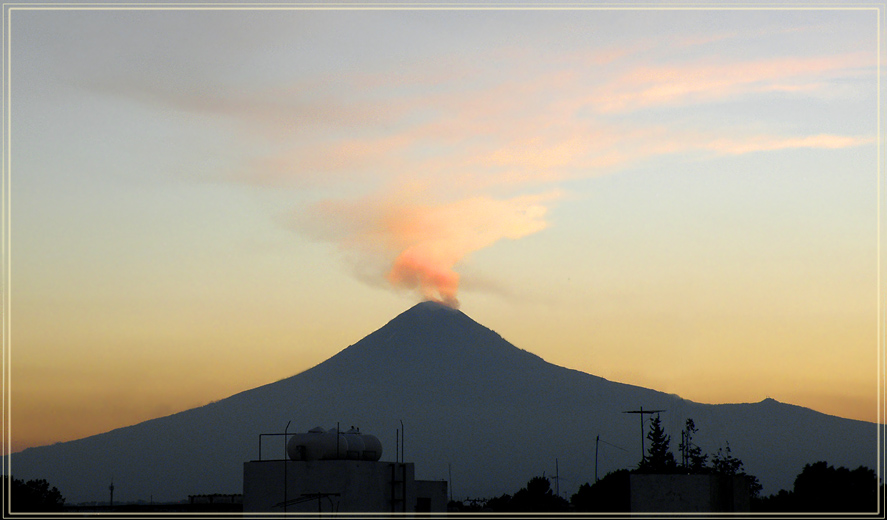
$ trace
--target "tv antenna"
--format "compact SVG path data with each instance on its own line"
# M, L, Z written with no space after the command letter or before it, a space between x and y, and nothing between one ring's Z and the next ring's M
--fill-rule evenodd
M556 466L555 475L551 479L555 481L555 495L560 497L559 487L561 480L567 481L569 480L559 476L559 463L557 457L555 460ZM545 472L543 472L544 477Z
M624 411L623 413L639 414L641 419L641 434L642 456L642 461L646 460L645 459L644 427L645 423L644 419L644 415L657 413L667 411L665 410L644 410L643 407L639 407L639 410L631 411Z

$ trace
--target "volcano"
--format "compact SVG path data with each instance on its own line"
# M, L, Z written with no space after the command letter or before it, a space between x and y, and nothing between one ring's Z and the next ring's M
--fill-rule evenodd
M638 415L623 413L640 408L665 410L660 416L676 452L685 419L693 418L699 431L693 439L707 454L729 445L733 455L744 462L746 472L758 476L765 495L790 487L805 464L824 460L836 466L877 468L878 427L873 423L844 419L768 399L758 403L710 405L692 402L670 394L612 381L548 363L536 355L520 349L459 311L431 301L412 307L360 341L314 367L289 378L230 396L211 404L74 441L28 449L10 455L10 471L16 478L49 480L72 503L107 500L109 480L113 478L116 501L174 501L196 494L241 493L244 462L261 458L282 458L284 449L278 437L266 437L260 451L259 433L282 433L290 420L289 432L303 432L313 427L357 426L382 440L382 460L393 460L401 443L404 461L416 463L416 477L424 480L449 479L454 498L482 498L515 492L534 476L558 477L561 494L575 493L578 486L615 469L635 467L641 458L642 427Z

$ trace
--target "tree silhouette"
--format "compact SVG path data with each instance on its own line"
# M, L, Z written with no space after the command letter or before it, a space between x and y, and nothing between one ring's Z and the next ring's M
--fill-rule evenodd
M507 494L488 500L483 509L494 512L562 512L568 509L569 503L564 499L554 494L551 488L550 482L545 476L538 476L533 478L528 482L526 487L522 488L512 496Z
M712 470L717 473L730 476L737 475L746 477L748 485L750 498L755 500L759 496L762 486L756 476L745 474L743 467L743 463L740 459L733 457L729 444L730 443L726 443L726 447L722 449L719 448L718 452L712 457Z
M878 480L874 470L862 466L852 471L844 467L835 468L823 460L812 464L807 464L794 481L794 491L797 510L807 512L851 512L874 511L877 505Z
M7 489L9 493L9 502L3 504L3 511L8 512L7 507L11 508L13 512L58 512L63 510L65 500L57 488L51 487L45 479L24 481L20 479L12 479L11 485L7 487L9 477L3 476L3 495L5 503Z
M692 418L688 418L685 425L685 429L682 435L682 442L679 446L682 456L682 464L686 470L692 473L700 473L705 472L708 455L703 455L700 447L692 443L692 436L698 431Z
M718 473L726 475L734 475L742 473L743 463L740 459L733 457L730 448L729 443L726 443L726 448L719 448L717 453L713 456L712 460L713 470Z
M516 492L512 500L512 506L514 511L538 512L554 512L567 510L568 504L566 500L554 494L551 488L550 481L544 476L540 477L538 476L533 478L528 482L526 487Z
M642 460L637 468L639 472L648 473L666 473L675 471L677 465L674 456L669 450L670 436L666 434L662 426L658 413L651 421L650 431L647 435L647 439L651 442L650 446L647 451L648 455Z
M852 471L844 467L835 468L823 460L812 464L806 464L800 474L796 477L792 491L781 490L776 494L753 501L753 511L768 512L803 512L848 513L873 512L877 511L879 499L883 509L883 486L878 487L878 478L874 470L861 466Z
M577 512L630 512L630 472L626 468L609 473L597 482L593 484L583 484L571 498L571 503Z

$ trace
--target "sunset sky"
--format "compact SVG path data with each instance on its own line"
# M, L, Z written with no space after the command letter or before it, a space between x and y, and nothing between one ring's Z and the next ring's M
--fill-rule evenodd
M208 403L300 372L338 353L424 298L442 299L515 344L555 364L707 403L756 402L768 397L842 417L878 421L878 11L874 9L293 9L220 9L221 3L193 9L7 9L9 119L11 423L12 450L88 436Z

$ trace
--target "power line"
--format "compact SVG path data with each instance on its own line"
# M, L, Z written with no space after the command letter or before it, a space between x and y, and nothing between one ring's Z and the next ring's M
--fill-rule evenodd
M598 480L598 443L602 442L608 445L621 450L627 452L627 450L619 446L617 446L601 439L599 435L596 436L595 453L595 484Z

